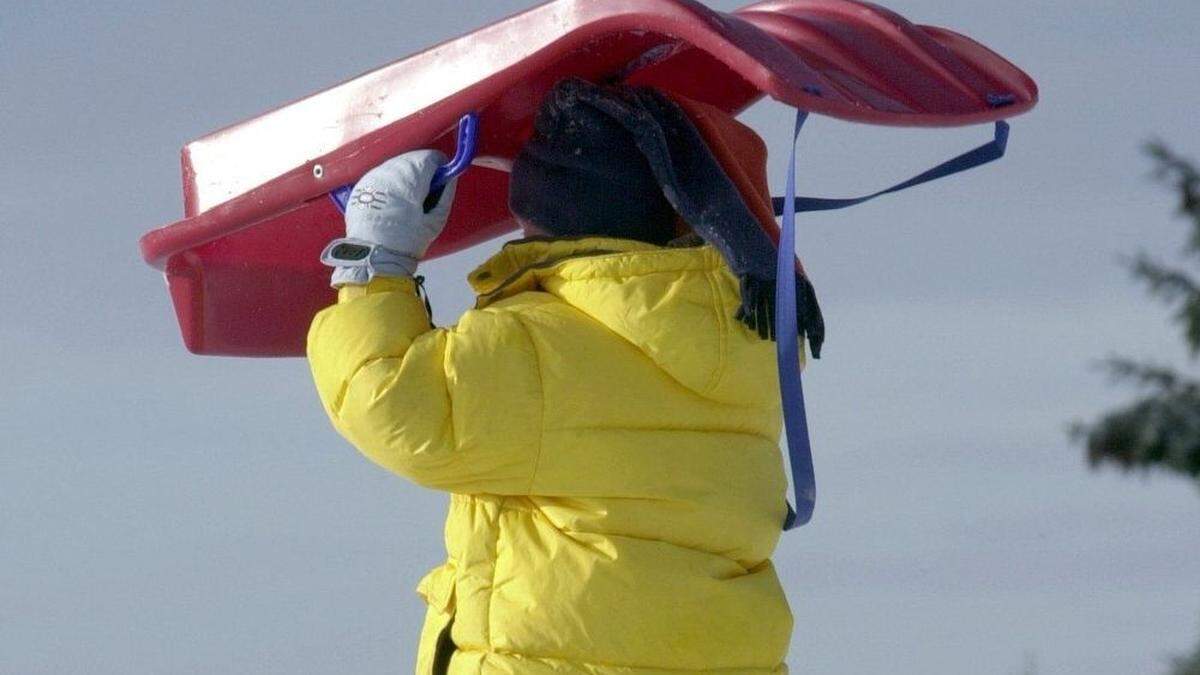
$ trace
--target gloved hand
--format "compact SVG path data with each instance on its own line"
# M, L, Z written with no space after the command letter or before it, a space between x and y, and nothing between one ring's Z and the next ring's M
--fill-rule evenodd
M331 284L336 287L346 284L364 284L376 276L412 276L429 246L445 226L453 201L457 179L451 179L439 195L429 195L431 181L436 170L448 161L444 154L436 150L416 150L390 159L368 172L356 184L349 198L345 215L347 237L330 242L322 254L322 262L335 267ZM428 212L424 209L427 198L434 203Z

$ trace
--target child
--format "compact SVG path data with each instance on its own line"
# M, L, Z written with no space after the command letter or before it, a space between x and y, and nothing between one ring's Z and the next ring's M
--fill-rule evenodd
M433 172L446 159L434 150L406 153L371 171L357 184L346 213L348 244L360 252L333 273L340 300L315 318L307 348L320 398L336 428L369 458L421 485L452 494L445 532L449 559L419 583L429 608L417 656L417 673L688 673L711 670L739 673L782 673L793 622L771 561L785 515L786 482L778 444L781 416L773 337L774 245L766 232L773 224L765 178L765 147L753 132L714 108L642 88L602 87L571 78L554 87L539 111L532 138L513 163L509 206L529 237L509 243L468 276L479 299L454 327L434 330L411 275L447 219L455 185L426 201ZM798 273L800 323L816 354L824 330L810 283Z

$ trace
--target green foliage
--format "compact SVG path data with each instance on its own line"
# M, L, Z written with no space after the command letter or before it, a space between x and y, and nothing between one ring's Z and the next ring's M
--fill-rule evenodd
M1183 326L1185 339L1193 358L1200 352L1200 285L1187 271L1168 267L1141 253L1130 266L1135 278L1146 284L1150 292L1176 307L1175 319ZM1190 221L1192 226L1188 241L1184 248L1185 255L1194 260L1200 260L1200 172L1192 162L1177 155L1159 142L1149 145L1147 150L1156 163L1154 174L1159 180L1177 191L1179 200L1178 213Z
M1194 358L1200 348L1200 288L1189 274L1181 270L1164 267L1144 254L1139 254L1130 266L1134 276L1148 286L1151 294L1159 297L1171 304L1177 305L1175 316L1176 320L1183 325L1185 341Z
M1196 651L1190 656L1175 659L1173 663L1170 675L1200 675L1200 646L1198 646Z
M1093 465L1112 463L1127 469L1158 467L1200 480L1200 382L1165 367L1118 358L1107 361L1107 369L1116 381L1135 383L1146 393L1129 405L1106 414L1098 421L1089 425L1077 424L1073 430L1074 437L1085 445L1089 460ZM1188 270L1170 266L1142 253L1128 264L1135 279L1145 285L1150 293L1174 308L1174 318L1181 326L1188 351L1193 359L1200 355L1200 284ZM1155 162L1155 177L1179 193L1179 214L1190 220L1191 232L1184 250L1184 259L1200 269L1200 172L1192 162L1174 153L1161 143L1153 143L1146 149Z
M1120 359L1113 359L1106 364L1116 379L1136 382L1150 392L1128 406L1108 413L1092 426L1076 426L1075 436L1083 441L1091 464L1114 463L1128 469L1143 467L1161 467L1194 477L1200 477L1200 383L1185 379L1170 370Z

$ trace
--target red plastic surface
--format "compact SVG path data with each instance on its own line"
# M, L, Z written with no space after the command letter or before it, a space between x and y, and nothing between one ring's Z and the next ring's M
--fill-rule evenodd
M730 13L715 12L692 0L556 0L187 144L183 152L185 219L144 234L140 246L146 262L165 270L186 346L195 353L253 356L301 355L312 314L334 301L326 269L316 261L323 244L342 233L341 219L325 195L335 187L352 182L381 161L412 148L436 146L452 154L455 122L468 109L481 113L479 158L463 178L447 228L431 248L429 257L448 254L515 229L506 207L507 175L502 169L526 140L537 104L552 84L565 75L654 86L738 112L764 95L813 112L859 122L888 125L951 126L986 122L1021 114L1037 102L1037 85L1022 71L976 42L944 29L915 25L878 6L853 0L770 0ZM989 95L1011 96L1011 104L998 108L988 104Z

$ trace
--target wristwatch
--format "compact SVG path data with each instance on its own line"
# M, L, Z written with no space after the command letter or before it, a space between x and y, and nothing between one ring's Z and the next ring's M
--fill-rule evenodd
M376 276L412 276L415 272L419 261L414 257L379 245L369 241L353 238L338 238L329 243L321 253L320 259L323 264L336 268L334 279L334 286L346 283L365 283Z

